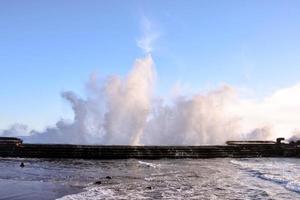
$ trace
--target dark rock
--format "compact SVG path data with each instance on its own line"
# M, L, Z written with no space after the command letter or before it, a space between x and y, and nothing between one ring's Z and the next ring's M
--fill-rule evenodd
M281 141L284 141L286 139L282 137L278 138L277 137L276 142L277 144L281 144Z
M152 187L151 186L147 186L146 189L151 190L152 190Z
M21 168L25 167L24 163L22 161L20 165Z
M94 182L94 184L99 185L101 184L101 181L98 181Z
M106 179L112 179L112 177L108 176L106 176Z

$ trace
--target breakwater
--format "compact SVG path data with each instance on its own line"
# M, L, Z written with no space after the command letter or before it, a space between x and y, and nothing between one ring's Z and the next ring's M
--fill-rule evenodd
M128 159L132 158L141 159L154 159L169 158L173 159L188 158L213 158L232 157L236 158L247 157L300 157L300 146L296 144L285 144L280 142L268 143L244 143L246 142L236 143L232 142L228 145L186 146L141 146L119 145L79 145L57 144L33 144L19 143L15 145L11 143L4 144L0 144L0 157L6 157L43 158L70 158L93 159Z

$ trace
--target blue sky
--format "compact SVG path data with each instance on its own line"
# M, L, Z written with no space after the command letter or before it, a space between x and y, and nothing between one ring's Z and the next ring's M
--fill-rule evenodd
M85 96L84 85L91 73L96 72L103 76L110 74L125 75L130 69L135 59L144 55L136 41L143 35L143 19L149 20L152 25L152 31L160 36L153 45L152 53L158 76L156 91L157 95L165 95L178 82L195 90L226 83L238 87L249 88L259 96L267 95L277 89L290 86L299 82L300 66L300 2L288 0L276 1L259 0L255 1L197 1L169 0L163 1L47 1L0 1L0 129L5 128L14 123L23 123L38 129L55 123L57 119L73 117L69 106L60 96L61 91L70 90Z

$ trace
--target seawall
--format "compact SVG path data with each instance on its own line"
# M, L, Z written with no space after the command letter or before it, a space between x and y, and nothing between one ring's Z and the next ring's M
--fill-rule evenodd
M247 144L225 145L197 146L137 146L115 145L78 145L56 144L24 144L22 143L17 145L7 144L0 144L0 157L44 158L68 158L91 159L128 159L132 158L141 159L154 159L169 158L173 159L188 158L210 158L233 157L237 158L246 157L300 157L300 148L298 145L284 144Z

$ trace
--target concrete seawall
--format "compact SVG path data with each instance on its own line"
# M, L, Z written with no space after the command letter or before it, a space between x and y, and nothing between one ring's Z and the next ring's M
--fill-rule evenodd
M106 145L77 145L55 144L34 144L6 145L0 144L0 156L3 157L46 158L69 158L92 159L127 159L131 158L142 159L153 159L170 158L174 159L187 158L208 158L231 157L241 158L242 157L300 157L300 149L297 145L285 144L249 144L202 146L132 146L114 145L110 146Z

